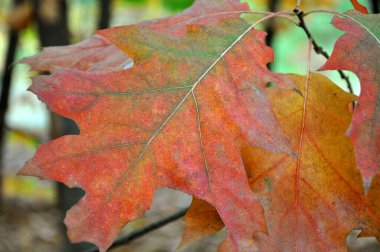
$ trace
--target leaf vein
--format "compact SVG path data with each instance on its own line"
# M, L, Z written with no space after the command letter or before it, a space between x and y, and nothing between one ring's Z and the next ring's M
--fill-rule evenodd
M186 86L171 87L165 88L151 89L132 91L127 91L123 92L117 91L111 92L113 91L106 92L108 91L100 92L91 92L85 93L81 92L69 91L64 91L63 93L71 95L86 96L127 96L143 94L150 93L160 92L171 91L175 91L183 89L188 89L192 87L192 85L188 85Z
M198 131L200 144L201 150L203 156L204 164L205 162L206 173L208 180L208 181L210 192L212 192L211 185L210 171L209 169L208 162L206 156L205 148L204 147L202 134L200 116L200 112L198 104L194 91L192 91L192 96L194 101L194 105L196 110L197 120Z

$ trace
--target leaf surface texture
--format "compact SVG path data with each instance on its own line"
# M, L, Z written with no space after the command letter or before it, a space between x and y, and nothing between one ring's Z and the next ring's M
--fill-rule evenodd
M375 175L380 172L380 15L364 15L356 11L348 11L345 18L335 17L332 22L335 27L345 32L336 42L331 57L320 70L334 70L338 69L351 71L357 75L361 84L361 92L353 116L352 123L347 133L353 141L355 149L355 156L358 167L362 175L365 189L368 190Z
M289 142L277 121L264 91L266 83L274 82L278 87L292 89L291 81L287 76L270 72L266 66L273 58L273 51L264 44L264 31L251 30L242 36L250 26L239 16L248 10L246 5L235 1L205 1L200 0L190 9L179 15L160 20L102 30L98 33L110 42L96 36L75 46L63 48L65 52L78 52L80 61L73 61L54 48L45 50L39 55L23 61L31 65L33 69L49 71L53 74L33 78L31 89L52 111L76 121L80 129L80 135L65 136L40 146L35 156L22 169L19 173L62 182L71 187L82 187L87 193L67 214L65 221L72 242L86 241L93 242L103 251L107 249L126 223L140 216L150 207L154 191L163 186L177 189L206 201L217 209L228 231L225 243L237 251L253 250L254 246L254 232L267 232L261 204L250 189L239 150L248 145L260 146L276 152L292 153ZM115 59L101 63L104 54L93 48L98 44L115 53ZM130 64L129 55L133 61L133 68L121 70L120 62ZM125 53L124 58L120 51L115 51L114 44ZM90 51L82 53L88 47Z

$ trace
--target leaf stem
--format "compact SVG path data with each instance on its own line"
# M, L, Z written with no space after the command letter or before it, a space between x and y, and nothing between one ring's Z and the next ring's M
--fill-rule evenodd
M328 53L317 43L315 39L312 35L305 22L304 18L305 14L303 12L296 8L295 10L294 8L294 12L297 16L299 20L299 25L304 31L311 42L313 46L314 51L318 54L323 56L327 59L331 58L330 57ZM348 76L344 74L345 73L341 70L337 70L341 78L346 81L347 85L347 87L350 93L353 93L353 88ZM310 11L308 14L311 13Z
M184 208L173 214L157 221L149 224L139 229L137 229L133 231L127 235L123 237L118 238L111 246L109 249L111 249L125 245L129 244L131 242L136 239L141 237L148 233L153 231L166 225L177 220L182 217L186 214L189 208ZM96 252L100 251L98 249L94 247L85 251L86 252Z

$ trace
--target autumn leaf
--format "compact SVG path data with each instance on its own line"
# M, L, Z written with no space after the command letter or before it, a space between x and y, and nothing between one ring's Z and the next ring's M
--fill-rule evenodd
M305 83L305 77L294 76L295 85L302 92L303 96L296 92L276 89L268 89L268 95L273 103L274 109L286 132L291 138L293 148L298 151L298 160L287 155L278 154L256 147L246 148L242 153L251 187L263 205L268 226L268 236L262 234L258 240L259 251L346 251L346 236L353 229L363 229L363 235L380 237L380 216L379 212L380 180L376 180L367 198L360 183L360 175L355 166L352 143L344 134L352 116L347 109L347 104L356 98L344 92L324 77L312 74L309 85L308 97L304 111ZM192 228L198 222L209 228L202 235L206 235L219 231L221 222L215 217L219 214L214 209L214 216L209 208L207 217L197 213L198 209L203 209L205 202L192 205L193 210L184 218L188 222L184 235L187 243L193 237Z
M228 232L225 243L237 251L245 251L254 249L254 233L267 231L261 205L250 189L239 150L248 145L257 145L273 151L291 153L289 142L277 121L264 91L266 85L269 81L280 87L292 89L291 81L287 76L270 72L266 66L273 58L273 51L264 44L265 32L253 30L239 15L248 11L247 6L236 1L200 0L184 13L166 19L104 30L98 33L122 50L133 59L133 68L115 71L126 58L118 52L116 59L103 61L96 52L98 43L113 52L115 47L96 37L78 46L66 47L61 51L56 48L44 50L41 55L22 61L28 63L35 69L52 72L53 74L34 78L30 89L53 111L75 121L80 129L80 136L65 136L40 146L35 155L21 170L21 174L59 181L70 187L81 187L87 193L67 214L65 221L72 242L86 241L93 242L103 251L107 249L126 223L139 217L150 207L154 191L164 186L180 190L206 201L218 210ZM84 59L77 63L64 55L70 50Z
M243 154L249 179L254 192L259 195L264 208L269 230L268 246L275 249L301 251L342 251L346 249L346 235L354 228L364 229L369 234L379 238L380 230L378 208L372 207L373 201L366 198L360 182L360 175L356 170L352 144L349 139L344 136L345 131L351 119L351 114L347 109L347 104L354 100L353 96L345 93L324 77L315 75L311 77L308 94L304 91L304 78L294 78L297 87L308 98L304 104L304 97L294 93L277 90L270 90L268 94L273 102L274 109L286 133L290 136L293 148L298 152L298 159L292 159L280 154L273 154L263 149L251 148ZM365 225L363 220L368 218L368 223L377 223L376 227ZM374 193L380 197L380 187L373 188Z
M224 224L219 215L214 207L205 201L195 198L193 198L191 205L185 216L183 220L186 222L186 227L182 235L181 243L177 248L182 248L190 243L200 239L206 236L216 232L223 228L224 228Z
M356 11L348 11L345 18L334 17L332 24L339 29L346 32L337 40L332 54L330 58L320 70L348 70L354 72L359 78L361 85L361 92L356 106L354 112L351 126L347 132L354 144L356 161L363 178L364 186L367 191L371 184L373 177L380 172L380 71L380 15L363 15Z
M118 70L131 67L133 65L133 61L124 53L114 45L100 35L95 35L91 37L73 45L49 47L43 49L41 53L30 57L19 60L18 63L30 64L32 71L53 72L58 68L69 68L83 71L96 72Z

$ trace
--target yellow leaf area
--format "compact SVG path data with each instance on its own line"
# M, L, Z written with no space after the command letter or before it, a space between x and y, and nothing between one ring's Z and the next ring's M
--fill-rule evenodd
M291 141L293 150L297 153L298 159L285 154L278 154L256 147L245 148L242 153L251 188L258 197L264 208L269 234L257 233L258 251L346 251L346 236L353 229L363 230L362 235L379 237L380 229L380 196L380 182L377 177L366 198L363 189L359 172L356 168L351 140L344 136L352 117L346 105L357 98L346 93L326 78L318 75L311 75L307 99L305 104L305 77L292 75L298 91L283 90L276 88L268 88L268 95L273 105L277 117ZM205 217L200 214L184 218L189 223L183 239L188 242L188 238L195 219L199 222L201 217L208 225L209 234L220 230L220 222L215 218L210 218L210 211ZM199 202L191 208L199 207ZM197 212L193 209L188 215ZM228 249L222 247L223 252Z
M191 206L184 218L184 220L186 223L186 228L182 236L182 240L179 248L183 247L191 242L202 238L212 233L216 232L224 227L224 225L221 219L217 213L214 207L205 201L195 198L194 198L192 202ZM198 217L201 216L201 218Z
M9 198L23 198L32 199L35 201L39 201L43 202L54 203L56 199L55 188L52 183L48 183L39 181L35 178L22 178L10 175L4 175L3 178L4 182L3 183L3 189L4 197Z
M29 177L23 177L17 176L10 172L5 171L3 175L3 193L5 198L25 198L52 203L56 200L55 188L51 182L43 181L39 181L38 179ZM32 134L28 134L20 130L10 129L6 135L7 144L9 149L7 152L4 152L4 156L8 156L4 162L3 166L7 171L6 166L12 166L10 169L14 166L13 163L17 163L16 158L20 160L17 161L23 160L33 153L35 148L39 143L38 137ZM9 153L12 153L9 158Z

